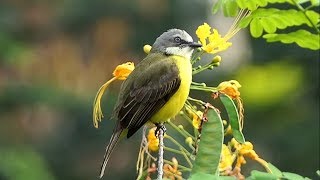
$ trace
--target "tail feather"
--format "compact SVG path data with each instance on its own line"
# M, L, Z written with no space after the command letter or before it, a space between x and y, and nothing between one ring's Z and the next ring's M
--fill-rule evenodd
M102 165L101 164L100 176L98 177L102 178L104 174L105 169L111 154L113 151L116 145L123 130L124 129L119 126L121 125L117 125L114 130L109 143L107 147L106 146L106 151L104 155L104 159Z

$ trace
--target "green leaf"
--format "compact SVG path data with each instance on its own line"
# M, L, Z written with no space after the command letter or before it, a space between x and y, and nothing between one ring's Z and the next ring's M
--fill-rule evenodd
M256 38L260 37L263 33L263 28L258 19L253 19L250 24L250 32L252 36Z
M212 14L216 14L220 9L222 5L222 2L225 0L218 0L213 6L212 10Z
M209 109L207 113L208 121L203 124L201 134L201 138L199 144L198 150L194 164L191 173L190 177L198 173L201 173L215 175L218 170L221 154L224 135L223 124L220 116L217 111L213 109Z
M239 28L244 28L248 26L252 20L252 16L248 16L246 17L241 20L240 20L239 24Z
M295 0L297 3L302 4L310 1L311 0Z
M237 2L238 6L242 9L248 9L252 11L256 10L258 7L258 6L257 2L261 0L237 0Z
M311 0L312 7L313 6L319 6L320 4L320 0Z
M268 18L263 18L265 19L261 19L260 22L263 27L264 30L268 33L272 33L276 32L276 25L272 20Z
M319 23L320 17L319 13L316 12L311 10L307 10L309 11L306 11L306 15L308 16L312 23L316 25L317 24Z
M269 173L257 171L258 170L255 170L251 171L251 178L257 180L277 180L278 178L277 176Z
M313 34L305 30L300 30L286 34L267 34L263 36L267 41L268 42L275 42L279 41L286 44L292 43L296 43L298 45L303 48L307 48L313 50L319 50L320 48L320 38L318 34Z
M237 108L233 101L229 96L222 94L220 94L220 99L224 106L225 106L229 119L233 135L236 140L241 143L244 143L245 141L244 137L240 129L239 117Z
M283 177L289 180L304 180L305 178L304 177L294 173L288 172L283 172L282 175L283 173Z
M273 17L274 21L273 21L278 29L285 29L288 25L287 24L287 20L280 16L275 16Z
M284 29L291 26L299 26L305 24L313 28L314 25L319 24L319 20L320 14L312 10L306 11L306 15L302 12L303 11L298 11L294 9L284 10L274 8L270 8L266 9L264 8L260 8L252 12L252 14L245 18L241 21L239 27L242 28L247 26L250 21L250 32L253 37L260 37L263 33L264 30L268 33L275 33L277 29ZM308 18L306 17L307 14Z
M272 171L270 172L278 177L282 177L282 172L276 167L272 164L270 163L268 163L268 168Z
M209 174L201 173L195 173L197 174L193 174L189 179L190 180L210 180L208 179L213 180L236 180L236 178L231 176L218 176Z
M215 180L216 178L216 176L211 174L199 173L194 173L196 174L192 174L189 179L190 180L199 180L210 179Z
M236 0L237 4L238 4L239 8L244 9L248 9L254 12L256 10L259 8L267 6L270 3L286 3L293 4L292 0Z
M232 17L236 16L238 11L238 7L236 1L234 0L224 0L223 3L223 10L224 16L228 17Z

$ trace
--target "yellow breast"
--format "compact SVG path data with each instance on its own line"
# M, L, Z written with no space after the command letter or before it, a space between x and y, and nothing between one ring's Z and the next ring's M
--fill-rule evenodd
M180 87L177 91L161 109L149 120L153 123L160 123L164 122L178 114L181 109L182 109L187 98L189 94L191 81L192 81L192 66L189 60L183 57L179 56L173 56L175 64L176 64L179 70L179 74L181 81Z

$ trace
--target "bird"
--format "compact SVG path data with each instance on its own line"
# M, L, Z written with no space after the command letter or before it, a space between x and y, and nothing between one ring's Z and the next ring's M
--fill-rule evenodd
M107 145L100 171L99 177L102 178L104 174L107 163L120 137L126 136L129 138L148 122L155 124L159 128L163 128L162 124L179 113L188 97L192 80L192 72L191 57L194 49L203 46L197 42L194 42L192 38L186 31L178 29L169 29L160 35L155 41L149 53L135 68L121 85L117 101L114 108L112 117L117 120L113 132L108 145Z

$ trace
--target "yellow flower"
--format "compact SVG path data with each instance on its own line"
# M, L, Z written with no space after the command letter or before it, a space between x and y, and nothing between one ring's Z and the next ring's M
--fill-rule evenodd
M221 94L222 93L223 93L229 96L233 99L238 99L236 98L240 97L240 93L238 89L239 88L241 87L240 83L238 81L234 80L229 80L231 81L225 81L219 84L217 88Z
M228 146L227 146L224 144L223 143L222 150L221 159L219 163L219 170L220 172L227 171L232 169L232 165L234 160L232 156L232 153Z
M246 160L245 160L244 156L240 155L237 157L237 159L235 167L240 169L242 165L242 164L246 164Z
M149 54L152 48L152 46L148 45L144 45L143 50L146 54Z
M199 129L201 125L203 116L203 112L199 111L195 112L197 113L192 113L192 121L194 128Z
M182 180L182 174L178 169L178 162L176 158L172 158L172 161L173 165L166 164L163 166L164 174L164 178L166 178L172 180Z
M148 149L152 151L158 151L159 147L159 140L155 135L155 129L157 128L151 128L148 133L147 138L148 145Z
M256 153L253 148L253 144L251 142L247 141L245 143L241 144L237 142L234 138L232 138L231 143L231 144L238 152L240 156L245 156L250 158L254 160L258 158L260 157L256 154Z
M206 42L206 38L209 37L210 33L211 35L210 29L211 31L211 27L206 23L204 23L204 24L198 27L196 31L196 34L200 40L201 44L205 44Z
M247 141L245 143L241 144L237 142L234 138L232 138L229 144L231 147L235 148L238 153L237 154L237 159L235 167L235 169L241 170L241 165L246 164L246 162L245 157L252 158L250 159L254 160L262 165L267 171L267 172L271 173L271 171L268 165L268 162L267 162L258 156L258 155L254 150L253 144L251 142Z
M135 67L134 68L134 63L132 62L128 62L117 66L115 70L113 72L113 76L120 80L125 80L134 69Z
M245 143L241 145L241 147L239 151L239 155L240 154L244 156L248 157L254 160L258 158L259 158L259 157L253 149L253 144L251 142L247 141Z
M101 108L101 99L107 87L114 81L118 79L119 80L125 80L134 69L134 63L132 62L128 62L117 66L113 72L113 76L115 76L109 80L104 84L100 87L95 97L93 105L93 123L95 128L98 128L98 122L101 122L103 115Z
M212 31L211 32L211 27L206 23L202 24L204 25L199 26L197 30L196 31L196 35L197 35L199 39L201 44L202 44L202 48L205 52L213 54L220 52L225 50L233 44L231 43L226 41L230 38L226 37L221 37L221 36L216 29L212 29Z

